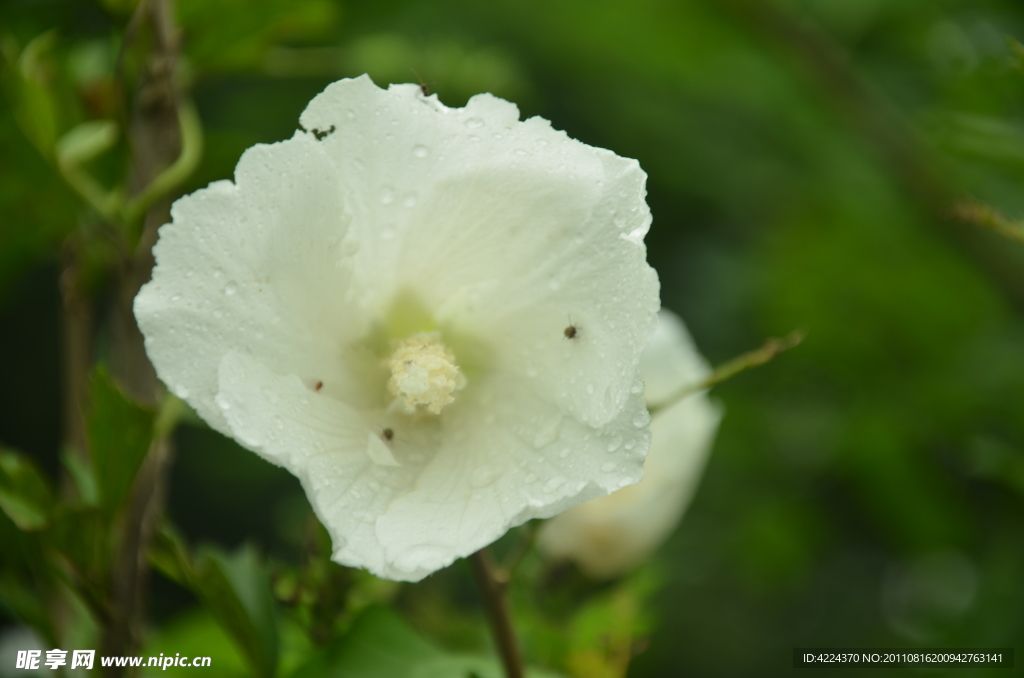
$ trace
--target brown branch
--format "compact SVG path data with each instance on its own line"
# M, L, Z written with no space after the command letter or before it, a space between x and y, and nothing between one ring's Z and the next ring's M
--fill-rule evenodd
M172 0L147 0L140 8L140 20L132 29L139 30L143 21L151 28L154 45L139 83L129 124L131 154L129 194L138 195L179 156L180 149L178 110L179 98L175 81L179 44ZM103 645L105 653L111 655L136 655L145 616L145 594L148 572L146 553L154 532L156 517L163 505L165 478L173 453L171 441L158 433L136 478L130 499L119 527L120 536L112 569L112 622L106 630ZM113 345L111 369L131 398L155 406L163 390L145 352L143 338L133 315L133 301L142 285L150 278L154 262L151 251L158 227L167 221L169 202L165 199L156 203L146 212L137 244L129 243L119 276L117 306L112 316L111 333ZM108 675L125 675L125 670L118 668Z
M522 659L504 594L507 581L499 577L492 557L486 549L481 549L470 557L485 606L491 630L505 669L506 678L524 678Z
M82 273L79 260L78 234L71 236L64 245L59 283L62 305L61 311L63 402L63 445L82 460L88 458L85 423L83 411L88 395L88 382L92 359L93 306L87 291L83 287Z

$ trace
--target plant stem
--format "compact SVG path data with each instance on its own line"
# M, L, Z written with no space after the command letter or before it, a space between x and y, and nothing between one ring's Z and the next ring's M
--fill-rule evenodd
M93 309L87 292L82 289L82 278L79 261L78 234L71 236L64 247L59 283L62 304L63 402L63 444L74 454L84 461L88 455L83 407L87 401L88 381L92 360Z
M506 678L523 678L523 666L521 656L504 594L504 589L507 582L498 577L493 558L485 548L473 554L470 558L484 602L491 630L505 669Z
M162 389L145 352L142 335L135 322L131 305L140 287L150 278L153 265L151 249L156 240L156 229L167 221L168 199L158 198L146 189L180 156L179 96L174 79L178 56L179 39L171 0L145 0L139 7L137 29L146 21L152 30L153 46L148 56L129 123L132 153L130 171L129 195L132 200L147 194L141 232L137 243L132 243L133 229L127 228L124 235L129 239L118 282L118 303L112 318L112 369L120 384L133 399L152 405L159 403ZM119 527L117 550L112 567L112 620L103 640L105 655L137 655L144 618L146 585L148 578L147 550L153 537L157 513L163 505L167 470L174 452L166 425L155 437L136 478L130 499ZM112 676L124 675L125 669L113 669Z
M770 338L759 348L742 354L715 368L709 376L697 383L687 385L650 408L652 413L667 408L693 393L704 390L729 379L746 370L766 364L781 352L788 350L800 344L805 336L805 332L801 330L796 330L783 338Z
M1024 223L1010 219L992 207L978 202L964 202L954 206L953 215L960 220L988 229L1019 243L1024 243Z

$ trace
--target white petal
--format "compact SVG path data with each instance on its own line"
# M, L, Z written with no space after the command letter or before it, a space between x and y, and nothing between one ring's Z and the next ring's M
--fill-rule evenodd
M464 333L488 338L498 370L529 374L546 396L592 425L602 425L619 414L625 402L639 356L655 323L658 281L647 261L642 239L651 221L644 189L645 175L636 162L576 142L537 117L520 123L515 106L489 95L476 96L463 109L449 109L422 95L416 86L394 86L385 92L364 77L334 83L310 103L301 119L305 129L333 130L321 143L334 160L354 207L353 229L359 229L361 246L355 265L360 287L370 291L369 308L382 308L399 288L414 290L441 321ZM570 323L580 327L578 338L568 342L563 331Z
M233 435L244 445L275 464L282 465L299 478L316 513L331 535L335 560L343 564L365 568L381 576L393 577L393 571L376 533L375 522L395 498L411 488L423 466L408 460L400 466L376 463L368 452L367 436L380 434L384 421L374 421L328 395L313 393L296 377L275 374L255 360L232 351L224 358L219 371L220 392L217 401ZM430 441L408 441L420 448L430 448Z
M548 517L589 498L604 495L640 479L643 457L649 443L646 408L640 396L633 396L616 420L596 430L533 395L527 385L500 377L478 388L484 392L462 401L466 406L454 410L445 424L444 436L436 455L419 476L411 492L397 496L377 522L377 533L398 578L415 580L491 543L510 528L535 517Z
M360 331L360 314L353 310L350 275L351 239L346 238L348 216L335 187L337 181L333 167L316 143L302 135L285 142L253 147L244 154L236 169L236 183L221 181L177 201L172 208L173 223L163 226L154 252L157 262L152 279L135 299L135 313L146 340L147 352L162 380L215 428L226 431L223 419L213 402L220 360L229 349L256 356L279 372L297 374L312 384L321 380L329 391L355 397L344 365L337 357L346 340Z
M641 358L640 366L645 385L644 395L648 405L657 406L683 389L698 384L710 374L711 370L707 362L698 351L681 318L670 310L664 308L659 311L657 327L651 337L649 345Z
M651 423L652 439L642 481L612 494L575 506L545 523L540 532L539 547L551 556L572 559L587 573L596 578L609 578L623 573L647 559L673 531L690 501L699 480L721 416L720 412L703 393L692 395L655 415Z

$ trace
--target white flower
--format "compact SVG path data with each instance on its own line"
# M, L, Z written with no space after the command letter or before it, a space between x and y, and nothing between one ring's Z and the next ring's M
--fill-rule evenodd
M639 480L650 438L637 364L656 322L659 281L645 259L644 237L650 224L642 172L637 163L572 140L539 117L520 122L515 105L486 94L473 97L465 108L449 109L411 84L379 89L365 76L334 83L308 105L293 139L249 149L238 162L234 182L219 181L176 202L154 250L158 266L134 304L149 356L170 391L187 400L210 425L298 477L332 538L335 560L390 578L414 581L482 547L529 518L546 517Z
M703 391L688 396L656 413L653 418L651 447L645 463L644 476L639 483L574 507L546 522L539 533L539 547L550 556L574 560L589 576L602 579L620 575L647 559L669 536L681 518L697 486L721 416L719 409L711 403ZM659 406L687 386L697 384L709 374L709 368L697 351L681 320L675 314L663 309L659 315L659 326L640 362L645 384L645 396L650 406Z

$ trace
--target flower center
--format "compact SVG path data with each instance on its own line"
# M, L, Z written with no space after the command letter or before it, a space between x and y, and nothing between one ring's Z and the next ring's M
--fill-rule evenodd
M433 414L439 414L442 408L454 401L454 392L466 386L466 381L455 362L455 356L442 342L437 332L421 332L408 337L396 343L394 351L385 363L392 373L387 388L407 414L413 414L420 405Z

